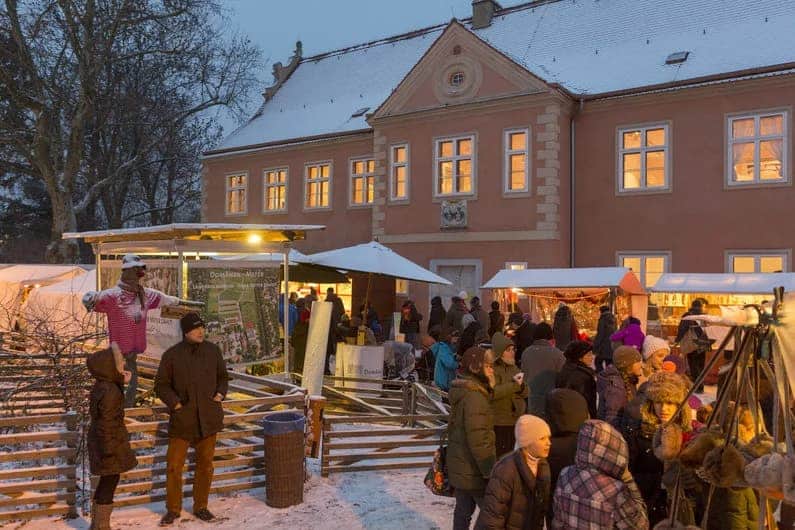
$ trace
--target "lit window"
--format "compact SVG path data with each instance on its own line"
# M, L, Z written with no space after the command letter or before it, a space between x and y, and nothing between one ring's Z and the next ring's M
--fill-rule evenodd
M642 285L647 288L653 286L659 279L661 275L669 270L670 255L666 253L654 254L620 253L618 257L618 262L619 266L628 268L635 274Z
M361 205L372 204L374 200L375 172L375 163L374 159L361 159L359 160L352 160L350 174L351 181L350 190L350 205Z
M527 263L525 262L506 262L505 265L505 269L508 270L523 270L527 269Z
M408 280L402 279L395 279L395 293L401 295L408 295Z
M318 163L305 166L305 188L304 192L305 202L305 208L312 209L329 208L330 203L331 165L328 163Z
M474 158L474 136L464 136L466 137L449 138L437 140L435 146L435 196L445 196L468 195L473 194L474 186L473 162Z
M729 185L735 185L782 182L787 180L787 148L788 140L786 111L729 117L728 125L729 142L728 149L729 172L728 179Z
M287 180L288 168L266 169L264 173L263 190L263 208L265 212L271 212L286 211L287 207Z
M620 129L618 133L618 173L619 191L647 191L664 190L669 188L669 139L668 126L663 124L652 126Z
M408 144L401 144L399 145L393 145L390 150L390 201L408 200L409 159L408 161Z
M244 174L226 175L226 215L244 215L247 211L247 174L243 173Z
M762 273L785 272L789 270L789 252L782 250L777 250L773 251L754 251L728 252L727 267L728 272L737 273Z
M504 187L505 193L526 192L530 191L529 184L529 129L518 129L505 131Z

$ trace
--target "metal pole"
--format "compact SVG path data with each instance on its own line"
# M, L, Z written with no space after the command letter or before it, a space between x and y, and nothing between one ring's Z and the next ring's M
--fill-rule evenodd
M289 271L289 260L290 242L285 242L284 246L283 263L284 286L283 303L283 341L284 363L285 374L290 374L289 357Z
M184 276L184 272L183 268L185 264L184 259L184 253L180 250L178 253L178 267L177 274L178 272L177 283L177 298L184 299L185 295L183 286Z

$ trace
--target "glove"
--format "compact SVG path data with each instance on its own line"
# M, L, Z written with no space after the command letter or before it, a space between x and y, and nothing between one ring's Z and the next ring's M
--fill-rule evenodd
M81 301L88 312L92 312L95 305L98 299L98 292L94 291L87 291L83 296Z

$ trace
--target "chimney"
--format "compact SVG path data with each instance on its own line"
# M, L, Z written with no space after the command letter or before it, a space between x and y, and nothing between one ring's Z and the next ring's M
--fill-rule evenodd
M490 26L495 12L502 8L498 2L494 0L472 0L472 20L471 25L472 29L481 29Z

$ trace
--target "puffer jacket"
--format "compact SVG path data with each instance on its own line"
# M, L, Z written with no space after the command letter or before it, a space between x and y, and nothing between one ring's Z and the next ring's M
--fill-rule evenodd
M492 393L482 381L469 373L452 382L449 394L451 409L448 433L447 464L450 484L456 489L476 493L479 497L485 492L486 484L496 459L495 435L493 429L493 416L490 404Z
M431 301L431 305L430 314L428 322L428 332L430 333L434 327L442 328L446 317L446 312L442 304L441 297L435 296Z
M759 505L753 489L747 488L716 488L710 506L710 512L706 530L753 530L758 528Z
M555 313L553 321L553 333L556 347L564 351L569 343L578 339L579 332L578 327L570 308L564 304Z
M552 530L587 530L620 529L648 530L649 524L641 494L628 471L628 450L626 442L618 431L607 423L597 420L588 420L581 428L578 437L575 465L565 468L560 475L554 495Z
M642 349L645 336L642 330L639 322L632 321L624 328L614 333L610 336L610 340L616 342L621 342L623 345L635 347L640 352Z
M597 392L599 397L597 413L597 418L607 422L619 429L623 429L624 416L626 407L632 398L634 398L636 391L634 387L629 389L629 397L624 380L615 365L611 365L603 371L597 375Z
M522 356L521 367L525 375L524 380L528 385L530 390L528 412L529 413L546 419L546 395L554 388L557 374L565 363L565 358L562 351L551 345L547 340L539 339L525 350Z
M551 479L551 490L554 491L558 477L563 468L574 464L577 444L577 435L582 424L589 419L589 415L587 403L580 393L570 389L562 388L550 391L546 402L547 420L551 430L551 445L549 454L547 458L550 467Z
M122 391L123 377L117 370L112 349L105 349L90 355L87 360L88 371L96 380L90 393L90 425L87 436L87 447L91 473L98 476L120 474L134 468L137 464L136 457L130 446L129 435L124 423L124 396Z
M493 394L492 407L494 414L494 424L500 426L513 426L518 418L525 413L529 391L527 384L517 385L512 378L521 371L515 364L509 364L500 358L494 364L495 382Z
M522 530L542 530L544 526L544 518L550 499L550 472L546 460L539 460L536 474L534 475L527 464L522 449L518 449L504 456L494 467L488 484L480 513L475 526L475 530L495 530L499 529Z
M596 406L597 400L595 371L581 362L575 361L567 360L556 378L556 388L566 388L574 390L580 393L585 399L588 405L589 414L592 418L596 418Z
M593 346L596 358L606 360L612 360L613 349L612 342L610 338L612 334L616 332L617 326L616 316L612 313L607 311L600 314L597 326L597 332Z

